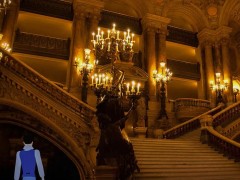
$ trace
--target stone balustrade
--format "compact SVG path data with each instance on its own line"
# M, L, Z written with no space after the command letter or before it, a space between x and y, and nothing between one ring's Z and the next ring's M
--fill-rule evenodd
M79 115L80 118L87 123L92 119L95 113L95 109L88 105L82 102L59 87L38 73L32 70L31 69L31 68L12 57L9 53L1 49L0 50L0 56L2 56L0 61L0 65L1 65L7 68L11 71L18 76L20 76L31 83L34 86L38 87L43 92L50 96L56 101L57 101L70 110Z
M177 120L183 122L199 115L206 112L211 109L210 105L210 101L200 99L186 98L180 98L175 100L175 111Z

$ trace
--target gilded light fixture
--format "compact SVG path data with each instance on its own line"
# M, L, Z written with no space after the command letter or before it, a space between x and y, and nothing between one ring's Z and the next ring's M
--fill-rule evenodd
M160 69L159 71L155 70L153 72L153 77L156 82L156 83L160 85L160 101L161 107L160 112L159 119L163 119L161 118L166 117L167 120L168 118L166 110L166 93L165 84L170 80L172 76L172 72L166 67L166 63L164 62L160 62Z
M223 97L223 95L224 91L228 89L228 82L227 80L223 80L223 84L221 81L221 73L217 73L215 74L216 80L216 84L213 83L213 81L210 81L210 88L216 92L216 105L220 103L223 103L224 102Z

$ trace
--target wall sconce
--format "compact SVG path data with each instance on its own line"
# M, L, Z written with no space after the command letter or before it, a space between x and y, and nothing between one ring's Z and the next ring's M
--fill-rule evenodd
M213 81L210 81L210 88L215 91L216 91L216 105L220 103L221 103L225 102L223 100L223 96L222 96L224 92L224 90L227 90L228 88L228 82L227 80L223 80L223 83L221 83L221 78L220 80L221 73L217 73L215 74L216 78L216 84L213 83Z

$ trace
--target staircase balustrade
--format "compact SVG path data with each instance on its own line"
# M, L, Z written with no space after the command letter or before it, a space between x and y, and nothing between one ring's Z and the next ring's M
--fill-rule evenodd
M230 159L234 159L237 163L238 162L240 161L240 144L222 135L216 131L213 128L209 127L208 127L204 130L207 130L207 132L206 134L208 138L208 144L213 147L217 150L224 154L226 156L230 158Z
M214 128L220 125L225 124L231 122L239 117L240 117L240 102L236 103L228 107L221 112L218 113L213 116L213 126Z
M218 106L217 107L210 110L205 113L202 114L189 120L174 127L164 132L163 133L163 138L170 139L172 139L180 136L186 133L196 129L200 127L200 117L204 115L212 115L217 113L223 109L224 105L222 104Z
M201 99L185 98L180 98L175 100L175 112L177 120L183 122L199 115L211 109L210 105L210 101Z
M18 76L20 76L37 88L41 89L41 91L46 93L51 96L54 100L59 102L60 103L64 106L80 116L85 122L89 124L89 122L93 117L95 113L95 109L88 105L82 102L53 83L26 65L16 59L9 54L9 53L2 49L0 49L0 55L2 56L0 60L0 65L7 68L10 71Z
M221 134L222 134L227 137L231 139L235 139L233 138L240 133L240 119L237 119L239 120L233 122L233 123L229 125L229 127L224 128Z

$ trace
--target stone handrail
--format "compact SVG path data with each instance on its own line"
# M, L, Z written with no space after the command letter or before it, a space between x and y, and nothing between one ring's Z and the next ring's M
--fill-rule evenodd
M205 127L201 132L207 136L207 142L210 146L214 147L214 148L230 158L236 159L235 160L236 162L240 161L240 144L222 135L213 129L212 127L208 126L209 127Z
M93 118L95 113L95 109L88 105L84 103L75 97L68 93L40 74L34 70L30 67L18 60L13 57L7 52L1 48L0 51L0 56L2 56L0 60L0 65L6 68L13 73L23 78L37 88L41 89L41 91L46 93L48 95L54 99L54 101L57 101L70 110L75 113L79 115L80 118L88 124L89 124L91 119Z
M212 125L214 128L218 126L226 123L231 122L237 118L240 117L240 102L236 102L238 103L235 103L229 106L221 112L218 113L213 116L213 120Z
M184 106L188 106L203 107L210 108L210 101L201 99L185 98L179 98L175 100L175 108L176 112L179 108L179 107Z
M206 115L212 115L222 110L224 106L222 103L221 105L217 106L217 107L210 110L205 113L202 114L189 120L174 127L164 132L163 133L163 138L170 139L178 137L188 132L200 127L200 120L199 120L201 116Z
M221 134L222 134L227 137L231 139L235 139L233 138L240 133L240 119L237 120L230 124L231 125L227 127L222 130Z

